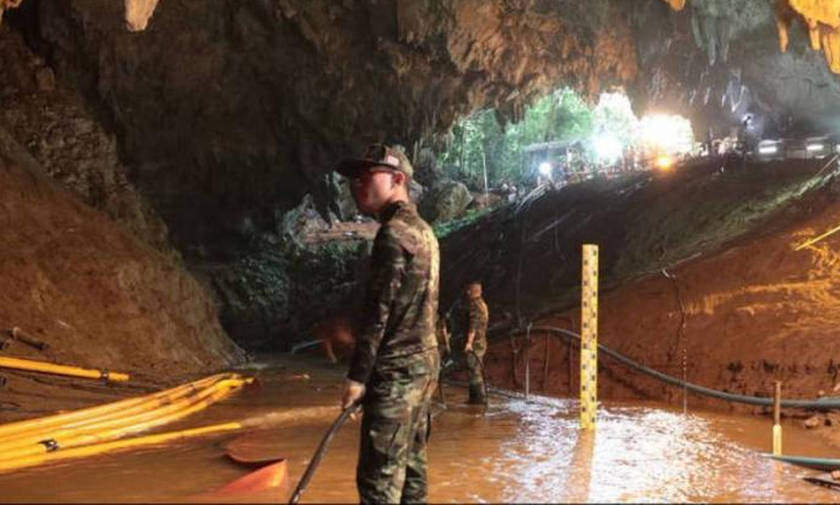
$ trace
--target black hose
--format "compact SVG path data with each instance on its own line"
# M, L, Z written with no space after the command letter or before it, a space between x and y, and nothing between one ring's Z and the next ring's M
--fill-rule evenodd
M729 393L693 384L660 372L639 363L598 343L598 349L607 355L631 368L646 374L668 384L684 388L698 394L732 402L761 406L773 406L773 398L767 397L758 397ZM790 408L821 409L840 409L840 398L832 397L813 400L781 400L781 407ZM580 335L569 330L548 326L533 326L530 331L543 331L551 334L563 336L570 344L580 344ZM518 330L513 334L524 334L524 330Z
M289 500L288 504L296 504L305 490L311 480L327 449L330 442L337 431L346 421L351 414L357 410L360 404L357 402L352 405L342 410L342 411L327 431L321 441L304 473Z

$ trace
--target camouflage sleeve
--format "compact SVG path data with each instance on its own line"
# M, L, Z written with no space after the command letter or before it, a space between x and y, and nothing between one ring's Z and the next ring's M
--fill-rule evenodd
M347 377L357 382L366 383L372 371L378 350L388 323L390 308L400 286L406 263L405 253L391 227L385 225L380 230L375 239L371 256L369 277L364 301L359 321L355 348Z
M469 331L474 331L479 332L482 330L482 326L485 320L484 313L482 309L481 304L477 301L471 301L469 304Z

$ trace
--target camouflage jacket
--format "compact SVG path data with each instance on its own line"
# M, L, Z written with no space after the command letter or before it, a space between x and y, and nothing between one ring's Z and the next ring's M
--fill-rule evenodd
M486 349L486 333L488 325L489 315L488 308L482 297L472 298L468 300L468 331L475 331L473 346L476 352Z
M381 225L374 241L365 297L356 325L356 344L347 377L358 382L367 383L374 369L404 362L410 356L438 349L435 332L438 304L439 268L439 245L430 226L420 218L414 205L406 202L398 202L388 207L380 217Z

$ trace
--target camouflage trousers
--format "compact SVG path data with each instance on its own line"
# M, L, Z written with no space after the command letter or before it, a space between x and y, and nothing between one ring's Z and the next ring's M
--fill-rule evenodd
M482 347L474 347L474 355L469 352L466 361L468 369L470 386L474 386L483 387L484 380L483 375L483 367L484 357L486 350Z
M368 384L363 404L364 414L362 419L360 449L356 480L361 503L425 503L427 499L426 448L430 430L430 401L437 384L439 365L439 354L435 351L400 359L401 362L390 362L386 365L378 366Z

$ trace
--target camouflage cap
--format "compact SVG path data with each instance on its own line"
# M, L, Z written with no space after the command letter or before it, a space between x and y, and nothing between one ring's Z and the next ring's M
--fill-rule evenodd
M354 177L363 170L374 167L379 167L402 172L409 177L413 177L413 168L404 152L400 149L382 144L372 144L367 147L362 159L347 159L340 162L336 168L337 172L346 177Z

